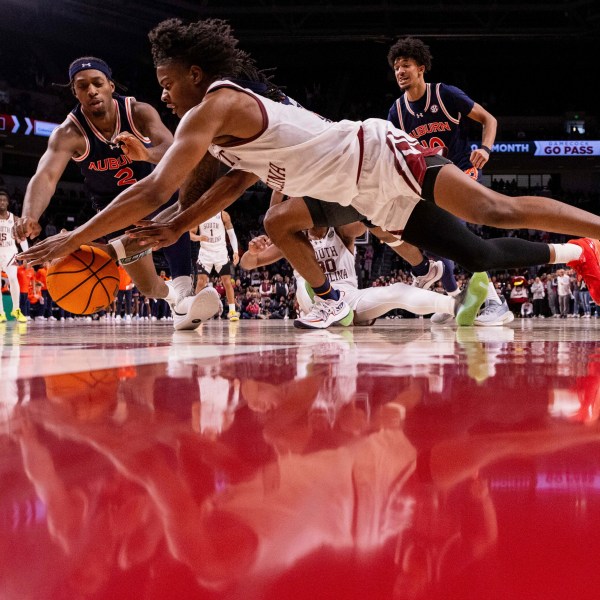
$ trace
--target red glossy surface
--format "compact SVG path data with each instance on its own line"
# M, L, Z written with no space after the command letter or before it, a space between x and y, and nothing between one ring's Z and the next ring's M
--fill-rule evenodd
M13 600L94 598L103 599L445 599L598 598L600 579L596 565L600 549L600 341L596 323L520 324L497 330L432 328L416 320L351 331L297 332L287 325L207 323L198 335L173 337L169 328L83 326L61 329L3 330L0 415L0 598ZM71 349L84 363L91 356L98 368L76 371L78 363L64 362Z

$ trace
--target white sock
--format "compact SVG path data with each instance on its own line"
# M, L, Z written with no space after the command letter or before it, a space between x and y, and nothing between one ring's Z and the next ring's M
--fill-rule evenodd
M235 312L236 309L235 304L231 304L227 305L229 306L229 312Z
M453 297L455 297L459 295L461 291L461 288L457 288L457 289L451 292L447 292L448 296Z
M488 291L486 300L493 300L500 304L502 303L502 302L498 295L495 287L493 283L489 281L488 287Z
M172 284L174 288L180 297L190 296L193 293L192 288L192 280L190 276L180 276L173 279Z
M564 264L579 259L583 249L577 244L564 243L566 244L548 244L554 249L555 255L555 259L549 264Z

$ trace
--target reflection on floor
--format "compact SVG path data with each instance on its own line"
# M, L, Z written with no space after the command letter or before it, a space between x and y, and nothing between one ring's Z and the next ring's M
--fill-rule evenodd
M209 322L196 332L174 332L167 323L0 324L0 595L3 600L142 599L453 599L598 598L600 575L596 565L600 547L600 326L596 320L522 320L502 328L431 327L428 320L379 321L373 328L297 331L287 322Z

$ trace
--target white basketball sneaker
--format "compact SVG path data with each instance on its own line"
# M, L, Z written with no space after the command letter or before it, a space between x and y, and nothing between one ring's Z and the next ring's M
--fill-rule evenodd
M216 290L211 287L206 287L196 295L191 296L187 296L180 300L172 307L173 323L174 329L178 331L185 330L195 330L205 321L209 320L222 309L220 297Z
M353 320L353 312L349 305L340 296L339 300L323 299L316 296L311 309L305 316L295 319L294 324L295 328L308 329L324 329L336 323L342 325L346 326L351 324Z

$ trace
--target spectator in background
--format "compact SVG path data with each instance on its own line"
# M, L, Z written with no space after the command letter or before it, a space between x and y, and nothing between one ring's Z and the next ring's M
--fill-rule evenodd
M249 300L242 315L242 319L254 319L258 318L260 311L261 313L261 308L256 299L252 297Z
M27 320L31 320L30 313L30 305L29 298L30 290L32 289L35 278L35 272L33 267L26 267L22 261L16 261L18 265L17 274L19 284L20 296L20 301L19 305L23 315L24 315Z
M41 283L41 287L43 299L43 312L40 317L47 320L56 320L52 313L53 305L52 299L48 291L46 277L47 279L47 270L50 264L49 262L45 262L41 267L37 269L35 277L37 282Z
M521 305L521 313L520 313L522 318L531 318L533 315L533 305L529 298L526 298L525 302Z
M561 318L566 318L570 313L570 302L572 298L571 279L564 269L559 269L557 272L556 282L557 280L557 290L559 309Z
M124 268L119 264L118 268L119 272L119 288L117 298L117 304L116 319L121 320L121 313L124 309L124 320L131 320L132 310L133 289L134 285L132 279Z
M269 278L269 272L265 271L263 274L263 278L259 285L259 289L261 305L264 308L266 300L271 298L271 296L274 292L273 286Z
M532 294L533 302L533 316L537 318L544 318L544 310L545 288L539 276L536 276L531 286L530 290Z
M579 292L579 300L584 313L583 316L585 318L590 318L591 309L590 304L590 294L586 284L584 280L578 275L577 287Z
M557 273L553 272L548 275L546 282L546 290L549 308L550 310L551 316L556 318L560 317L558 303L557 280Z

